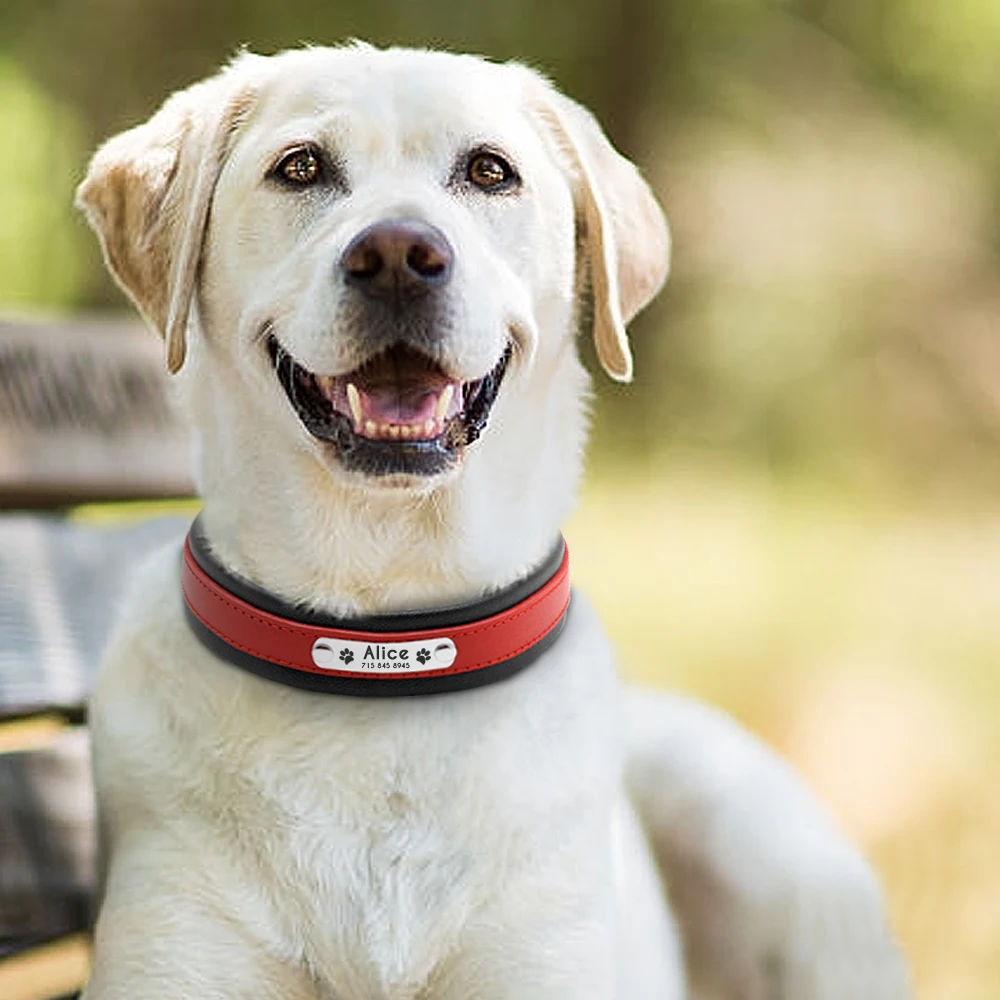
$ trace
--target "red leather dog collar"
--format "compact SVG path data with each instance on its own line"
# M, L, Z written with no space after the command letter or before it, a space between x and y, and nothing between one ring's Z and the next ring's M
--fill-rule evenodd
M483 600L436 610L344 619L298 610L223 568L212 555L196 519L184 544L182 585L189 624L202 643L221 658L266 679L316 692L365 697L435 694L468 689L506 679L530 664L555 641L565 622L570 603L568 551L561 537L542 565L523 580Z

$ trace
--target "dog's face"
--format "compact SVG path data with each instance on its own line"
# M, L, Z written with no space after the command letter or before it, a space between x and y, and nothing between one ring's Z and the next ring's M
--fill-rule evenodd
M559 344L540 341L540 323L559 332L569 328L574 279L574 214L570 189L524 110L524 101L500 98L524 82L478 60L412 53L394 55L354 48L333 59L320 50L299 54L293 86L283 73L263 85L218 178L206 243L202 302L208 331L232 331L222 345L261 399L280 386L287 400L282 417L299 422L334 468L400 482L406 477L431 477L453 470L483 430L508 374L514 388L519 370L537 365Z
M667 240L663 217L638 174L607 142L590 116L522 66L493 64L468 56L358 47L293 51L270 59L245 55L217 77L174 96L150 122L112 140L98 153L79 193L115 275L166 339L171 370L184 363L189 327L195 331L192 361L204 391L224 399L227 418L263 428L310 452L335 477L419 490L459 473L466 453L503 423L498 413L539 407L575 332L580 295L589 285L599 357L612 376L628 379L632 367L623 324L656 293L666 274Z

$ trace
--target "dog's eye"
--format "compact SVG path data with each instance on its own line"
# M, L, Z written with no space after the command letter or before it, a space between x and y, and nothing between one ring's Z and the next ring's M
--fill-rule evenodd
M500 155L490 151L481 151L472 155L468 162L466 174L467 179L470 183L484 191L496 191L514 186L520 179L514 167Z
M322 174L322 164L316 152L310 147L305 146L295 148L287 153L277 164L273 172L276 177L290 184L301 187L309 186L319 181Z

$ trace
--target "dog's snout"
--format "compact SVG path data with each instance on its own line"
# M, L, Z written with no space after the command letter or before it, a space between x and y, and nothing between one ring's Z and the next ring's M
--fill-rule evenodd
M454 257L450 243L442 232L428 223L414 219L394 219L377 223L365 229L352 240L341 257L340 266L346 281L372 298L393 298L400 295L420 294L447 283L450 278Z

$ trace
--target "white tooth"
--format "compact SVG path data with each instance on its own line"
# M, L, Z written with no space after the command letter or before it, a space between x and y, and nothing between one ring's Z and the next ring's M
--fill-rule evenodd
M401 436L405 438L409 438L411 433L411 428L406 425L401 425L399 428L399 432Z
M356 426L360 426L362 421L362 412L359 392L353 383L348 383L346 392L351 412L353 416Z
M450 405L454 391L454 384L448 384L442 392L438 399L435 409L435 416L438 421L443 420L446 412Z
M374 435L377 429L377 426L374 421L368 419L365 423L365 431L367 435L372 436Z
M436 421L433 419L429 419L424 423L424 428L425 432L429 434L433 433L436 427Z
M383 433L387 433L393 437L398 437L400 433L400 428L396 425L383 424L382 429Z

